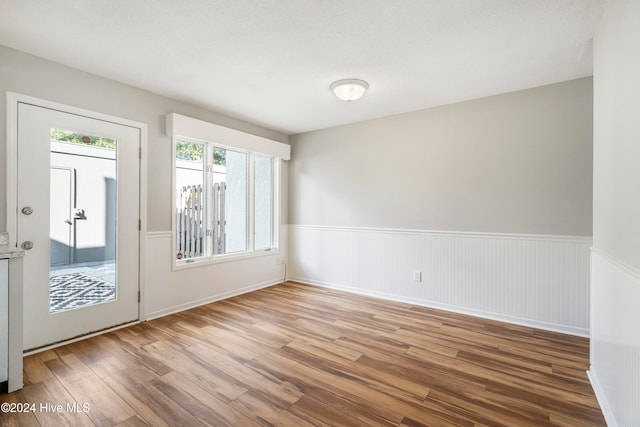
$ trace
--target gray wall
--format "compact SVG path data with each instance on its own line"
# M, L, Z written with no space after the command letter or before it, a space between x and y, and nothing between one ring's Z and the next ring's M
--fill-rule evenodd
M0 92L3 98L0 104L0 164L4 172L6 163L6 103L4 99L6 90L141 122L148 124L148 212L147 231L167 231L171 229L173 193L171 182L171 143L164 130L164 114L175 112L282 142L287 142L287 136L282 134L151 93L74 69L0 45ZM6 173L0 173L0 230L6 230Z
M293 224L522 233L592 236L592 78L585 78L563 83L302 134L291 137L292 151L289 174L289 222Z

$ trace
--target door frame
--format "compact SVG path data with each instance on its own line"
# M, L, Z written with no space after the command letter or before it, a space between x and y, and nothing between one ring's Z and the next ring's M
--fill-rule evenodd
M17 201L18 193L18 157L18 104L23 103L98 120L136 128L140 130L139 211L141 223L139 237L138 276L140 296L138 304L139 316L139 321L146 320L145 298L146 280L146 241L147 195L147 151L148 129L147 124L85 109L8 91L6 97L7 120L6 125L6 139L7 143L6 158L6 199L7 203L6 222L6 228L9 234L9 246L17 248L17 240L16 242L18 211ZM109 329L99 333L106 333ZM37 351L45 350L46 348Z

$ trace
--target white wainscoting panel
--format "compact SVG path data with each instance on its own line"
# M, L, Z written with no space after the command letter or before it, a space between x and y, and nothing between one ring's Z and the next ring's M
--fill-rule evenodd
M591 331L591 365L589 376L606 420L609 426L640 426L640 271L621 262L601 249L594 248L592 252Z
M591 238L577 237L382 229L294 225L289 225L289 280L335 288L358 293L486 317L539 328L584 336L589 336L589 306L590 254ZM422 282L413 281L414 271L422 272Z
M146 253L144 281L142 292L141 320L148 320L273 285L283 281L285 270L284 264L276 264L276 256L287 261L287 228L280 229L280 250L270 255L219 263L172 271L171 267L175 251L171 232L149 232L146 236Z

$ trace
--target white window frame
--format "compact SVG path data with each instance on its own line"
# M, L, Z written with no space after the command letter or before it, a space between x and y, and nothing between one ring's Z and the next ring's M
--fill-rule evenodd
M213 255L213 237L207 236L207 255L196 258L177 260L175 250L172 250L172 269L176 270L279 254L279 246L281 194L280 188L281 180L281 161L290 159L290 147L285 144L175 114L168 114L167 119L167 133L171 136L172 148L172 248L175 249L177 228L175 211L176 207L175 197L176 185L176 140L205 144L205 162L206 222L207 228L212 230L213 224L212 203L213 170L207 170L207 162L213 158L213 149L218 148L247 153L247 238L246 251ZM255 155L272 159L272 237L271 247L255 250ZM225 137L230 140L229 144L219 143ZM208 138L203 140L202 135Z
M172 208L173 212L172 217L172 239L173 257L175 261L180 261L185 264L191 264L208 257L208 256L178 260L176 259L175 246L177 239L177 235L178 229L176 221L176 187L177 181L176 172L177 166L176 149L178 140L191 143L203 144L204 148L203 153L203 187L204 201L206 208L204 238L206 251L211 251L213 241L212 237L208 235L207 230L212 230L212 218L208 213L210 204L212 202L209 178L209 173L207 169L206 161L207 157L212 155L211 146L205 141L201 141L191 138L187 138L174 136L172 139L172 155L173 159L172 164Z
M271 214L272 218L271 225L271 246L268 248L258 248L257 250L269 251L277 248L277 240L278 236L277 229L280 222L278 217L279 211L275 205L280 203L279 189L280 179L280 163L279 159L273 156L260 153L251 153L251 157L250 178L253 183L250 188L251 192L250 199L250 208L253 213L253 221L251 222L250 239L255 251L255 164L255 158L259 157L271 160L272 172L272 178L271 187L272 191L271 200L272 204L271 209Z

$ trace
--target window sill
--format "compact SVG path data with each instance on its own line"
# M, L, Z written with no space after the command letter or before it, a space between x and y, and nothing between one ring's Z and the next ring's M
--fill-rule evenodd
M279 255L280 251L276 248L271 248L249 252L244 252L227 254L212 256L181 260L174 260L172 270L175 271L192 268L239 261L256 258Z

